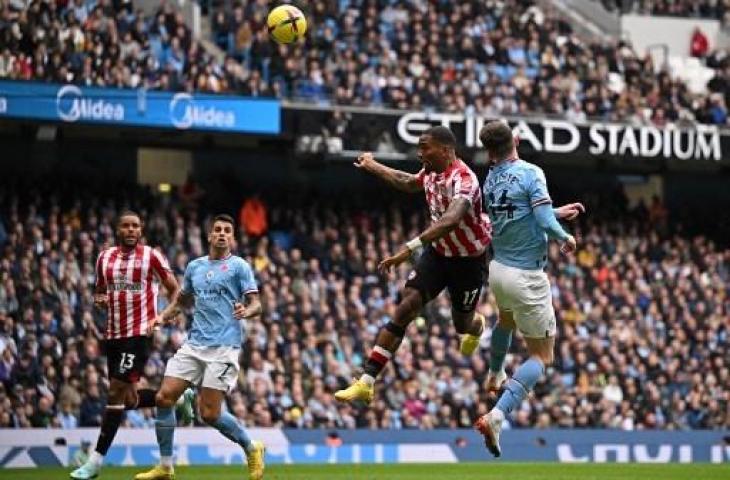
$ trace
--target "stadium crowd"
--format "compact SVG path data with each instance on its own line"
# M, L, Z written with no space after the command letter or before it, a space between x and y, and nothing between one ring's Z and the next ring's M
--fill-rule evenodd
M163 1L154 15L146 16L142 10L135 10L131 1L113 2L109 0L27 1L0 0L0 78L67 83L89 86L191 91L195 90L218 91L226 90L220 84L226 68L206 52L194 38L181 13L177 12L170 3Z
M410 270L406 265L384 278L376 272L377 262L425 224L424 213L393 206L385 211L361 210L330 202L279 205L257 202L244 208L235 250L254 265L265 314L246 323L247 338L241 359L244 368L227 407L245 425L321 428L468 428L477 415L485 413L492 399L484 393L490 331L484 333L481 353L469 358L460 357L447 296L440 296L409 328L407 339L384 373L371 409L336 404L331 394L357 374L380 326L392 316L397 295ZM662 203L615 211L606 216L592 203L590 214L571 227L581 238L576 255L567 258L551 247L549 268L559 325L555 364L510 421L513 427L602 427L624 429L663 429L730 428L730 324L730 251L703 237L688 237L674 232ZM6 190L0 196L0 428L99 426L107 385L101 338L106 314L93 308L94 262L99 249L114 243L114 216L123 205L95 197L70 202L56 194L29 191L19 196ZM130 205L144 214L147 243L161 247L179 278L189 260L206 252L204 213L171 197L144 194ZM182 324L163 328L154 335L155 352L147 365L142 385L159 385L166 361L185 338ZM127 411L125 424L134 427L152 427L154 411ZM493 300L487 289L477 307L494 323L496 316ZM509 373L524 352L518 341L506 361Z
M467 112L489 115L546 114L583 122L586 118L664 125L668 122L693 122L726 125L730 95L728 61L723 52L706 52L717 75L708 93L693 94L682 81L655 65L651 56L636 53L627 42L588 43L573 33L570 24L529 0L435 2L316 0L301 3L308 15L310 30L303 45L276 45L269 39L266 23L269 1L213 2L209 15L214 43L228 54L222 63L217 62L192 37L180 14L164 1L155 15L147 17L128 3L105 0L74 0L69 2L0 0L0 78L39 80L104 86L233 93L352 105ZM714 1L697 2L642 2L642 8L651 13L671 12L704 13Z
M730 3L726 0L592 0L598 1L610 11L620 11L624 13L637 13L647 15L704 18L721 20L726 26L730 18L728 14L730 11Z

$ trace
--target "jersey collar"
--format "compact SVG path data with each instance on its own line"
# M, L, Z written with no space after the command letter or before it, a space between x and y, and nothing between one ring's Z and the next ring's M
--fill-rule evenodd
M228 252L230 253L226 256L221 258L213 259L208 254L208 261L212 262L216 262L223 261L227 260L233 256L233 254L232 252Z
M493 167L493 171L501 171L513 165L518 161L519 161L519 158L514 158L512 159L506 159Z
M462 161L457 157L449 166L448 168L439 174L440 175L446 176L450 174L451 172L457 168L458 168L458 164Z

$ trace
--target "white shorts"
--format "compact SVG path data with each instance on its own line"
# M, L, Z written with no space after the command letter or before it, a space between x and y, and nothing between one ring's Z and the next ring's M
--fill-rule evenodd
M492 260L489 266L489 286L495 297L500 310L512 312L516 326L525 337L536 338L553 337L556 333L556 320L552 300L551 288L547 274L541 270L527 270L511 267Z
M239 360L240 348L228 346L210 347L195 346L185 343L168 362L165 371L165 376L183 379L198 387L203 387L227 392L235 386L240 368Z

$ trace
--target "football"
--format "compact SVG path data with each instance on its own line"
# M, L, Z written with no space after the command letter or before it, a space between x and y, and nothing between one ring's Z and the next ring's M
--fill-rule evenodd
M296 7L291 5L281 5L270 11L267 20L268 30L271 38L276 42L282 44L288 44L298 41L303 38L307 28L306 16Z

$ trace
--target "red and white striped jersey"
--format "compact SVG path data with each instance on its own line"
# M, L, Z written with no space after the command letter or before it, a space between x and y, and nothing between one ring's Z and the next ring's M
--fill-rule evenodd
M447 210L452 201L457 198L466 198L470 204L470 208L466 215L454 230L432 244L438 253L447 257L463 257L477 255L484 251L491 241L491 224L489 218L482 210L482 195L478 180L474 172L461 160L457 159L442 173L433 172L427 173L423 169L416 175L424 189L432 221L437 222Z
M106 290L108 297L108 317L106 333L106 339L119 339L146 335L150 323L157 314L157 298L159 286L158 282L172 274L168 262L162 254L148 246L139 245L128 252L117 246L102 251L97 259L96 270L96 283L97 291Z

